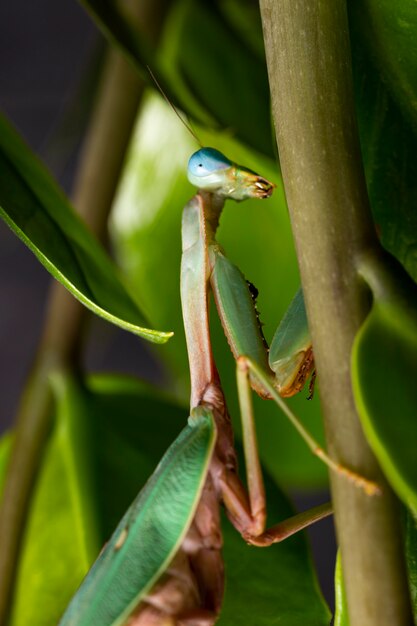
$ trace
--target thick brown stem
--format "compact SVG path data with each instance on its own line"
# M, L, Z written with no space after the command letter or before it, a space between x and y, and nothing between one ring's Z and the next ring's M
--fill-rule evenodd
M285 189L293 227L319 378L329 451L336 460L383 484L384 496L370 498L342 478L331 476L337 531L340 544L351 626L404 626L412 623L396 501L381 473L363 435L353 400L350 376L350 356L353 339L367 312L368 305L355 269L355 261L364 250L377 246L370 215L354 114L346 9L344 0L261 0L261 7L275 124Z
M86 310L59 283L52 283L46 313L44 330L32 370L18 411L14 442L6 479L0 512L0 535L2 539L2 548L0 552L0 624L5 626L11 605L12 591L17 568L20 546L31 494L49 430L52 401L49 379L51 372L76 363ZM94 233L101 238L105 236L107 217L111 207L131 134L143 88L143 84L134 68L118 51L110 50L108 55L97 95L97 101L83 149L74 187L73 199L75 207ZM144 1L129 0L127 4L135 21L146 31L148 38L156 40L161 28L168 0L150 0Z

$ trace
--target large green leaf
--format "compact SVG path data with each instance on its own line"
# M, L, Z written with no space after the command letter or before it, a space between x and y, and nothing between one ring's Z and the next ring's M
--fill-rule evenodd
M396 63L406 72L398 80L405 86L415 61L411 34L413 28L410 3L401 1L395 6L368 0L364 3L350 2L356 99L362 150L372 210L381 242L402 264L412 277L417 280L416 244L417 222L415 207L417 195L417 164L416 160L417 140L404 106L405 92L412 101L412 90L407 88L401 96L387 77ZM390 268L387 262L385 276L369 282L374 298L372 310L357 336L352 357L353 381L356 402L367 437L394 488L409 506L416 502L417 488L414 453L410 444L417 434L415 416L417 401L415 386L417 367L415 348L417 344L417 301L411 281L400 289L401 284L408 281L399 268L389 278ZM392 280L399 287L391 286Z
M149 80L148 66L154 70L161 86L172 102L200 122L229 129L234 134L254 148L268 155L273 155L274 146L270 120L269 93L267 75L263 52L263 43L259 10L243 10L231 1L225 6L210 0L176 0L168 16L163 39L157 53L148 46L144 34L133 28L128 18L112 0L81 0L108 38L121 48L134 63L143 76ZM256 125L254 121L254 111L256 111ZM250 31L250 38L245 34Z
M367 264L363 269L373 292L374 299L371 311L356 336L352 352L352 385L356 404L366 436L392 486L408 506L417 510L417 471L416 454L417 428L416 412L417 404L417 299L415 284L401 276L403 269L392 267L391 271L384 269L382 274L377 272L375 264Z
M89 501L94 503L96 515L101 522L100 543L106 540L128 505L144 485L166 447L184 426L187 413L134 379L110 376L98 376L88 382L89 397L79 389L72 388L67 404L69 410L78 396L88 409L88 433L91 446L87 452L83 447L77 454L77 461L95 469L95 496ZM248 547L226 519L224 523L227 585L224 608L220 622L230 626L251 624L268 625L284 623L288 626L324 626L329 623L329 616L317 587L304 539L299 535L269 549ZM68 455L59 455L69 444L70 431L58 442L57 432L64 432L58 422L50 443L29 520L29 529L34 525L34 519L43 519L44 527L40 535L26 539L22 564L27 560L26 551L38 555L31 565L33 574L26 579L26 587L20 582L17 605L27 604L25 616L30 613L32 626L56 626L58 614L64 610L67 598L81 580L86 567L84 550L79 553L77 529L83 521L77 489L86 489L71 478L75 469L72 461L65 472ZM271 480L267 479L271 523L292 514L288 502ZM62 572L59 594L52 598L49 589L54 588L57 573ZM32 609L37 607L36 594L45 599L42 613ZM91 548L98 540L95 532L88 550L91 563ZM57 507L52 511L46 497L48 490L50 505L55 500ZM87 423L80 412L80 427ZM71 497L66 486L71 483L73 488ZM63 545L59 545L54 533L60 537ZM32 594L30 586L35 580L36 584ZM75 511L81 516L74 522ZM19 626L27 621L15 621ZM50 475L45 482L44 474ZM37 495L43 491L44 497Z
M330 621L330 614L321 596L316 582L312 576L312 566L302 533L273 546L258 549L243 543L242 539L225 518L223 525L224 541L224 556L226 568L226 590L223 608L218 622L219 626L245 626L250 623L259 626L270 626L284 624L288 626L313 626L328 625ZM268 504L268 519L271 524L291 516L293 511L287 500L267 476L265 481Z
M189 376L180 302L179 271L181 252L181 216L183 207L196 190L186 181L186 164L193 149L192 140L160 98L152 96L145 105L138 124L116 202L112 222L116 253L132 285L140 285L141 295L154 321L162 327L169 321L176 337L167 345L163 355L176 376L177 392L186 405L189 395ZM234 160L250 167L278 184L272 198L264 201L227 202L221 220L218 238L228 256L259 290L258 306L266 337L270 340L280 320L298 288L298 274L289 221L280 178L276 169L270 161L252 153L224 136L202 133L205 145L214 145ZM326 470L309 452L297 433L293 431L272 402L256 401L256 411L261 455L272 475L288 484L307 486L323 484L326 478ZM239 430L234 361L214 309L211 316L215 355L229 407ZM318 393L312 402L307 402L305 393L290 401L294 410L307 420L308 427L322 441ZM155 276L159 276L159 289L155 289Z
M169 338L170 334L144 328L145 321L136 304L118 278L117 271L103 250L72 210L67 201L46 171L6 120L0 116L0 214L15 233L32 251L53 276L63 284L74 296L95 313L125 329L156 343L163 343Z
M415 44L417 36L417 7L414 0L397 0L393 2L389 0L360 0L360 18L370 46L384 79L392 95L416 131L417 129L417 48Z
M96 509L94 505L94 491L88 451L89 443L87 400L84 393L74 381L57 378L54 385L57 404L55 426L47 446L44 459L37 482L26 529L23 540L22 553L17 574L16 591L11 613L10 626L20 626L29 622L34 626L45 626L56 624L65 606L92 562L100 546L98 535Z
M396 37L401 33L406 35L401 9L412 3L406 0L394 3L366 0L366 10L362 1L353 1L349 3L351 23L356 104L364 166L373 215L382 245L401 262L413 279L417 282L417 213L415 209L417 196L417 135L409 120L393 97L383 75L384 64L375 64L375 48L384 45L389 46L391 57L396 56L399 63L412 66L416 52L412 27L407 32L411 35L407 45L394 50ZM366 17L371 5L374 16L372 20L376 22L385 19L384 42L372 38L373 28ZM415 107L416 101L408 87L409 106ZM387 20L381 16L389 10L393 19ZM417 84L414 77L413 90Z
M119 522L120 518L151 474L167 448L179 435L186 423L187 411L145 384L133 378L111 375L96 375L87 380L90 393L90 412L89 417L94 435L94 446L91 453L95 469L96 498L99 514L102 541L107 540Z
M142 73L143 77L148 78L147 66L154 66L154 61L153 52L149 42L146 40L146 36L135 27L127 12L122 9L119 3L113 0L80 0L81 3L91 15L103 32L110 40L114 44L118 45Z
M170 79L181 99L197 119L207 122L213 127L213 122L261 153L272 156L274 152L273 132L271 128L269 87L263 49L262 31L259 11L248 14L241 12L240 23L245 19L247 28L259 43L260 53L256 53L239 31L239 23L233 15L226 19L222 12L223 5L209 0L182 0L175 4L166 28L162 51L162 62Z

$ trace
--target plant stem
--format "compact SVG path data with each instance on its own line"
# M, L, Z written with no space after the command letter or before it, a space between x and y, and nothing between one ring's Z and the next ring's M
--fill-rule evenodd
M5 626L8 618L22 539L31 496L51 425L52 399L49 377L52 371L73 366L77 363L86 310L61 284L53 282L48 300L43 333L17 415L14 442L5 483L0 512L0 536L3 540L0 555L0 625ZM109 50L96 98L96 103L84 144L74 185L73 200L74 206L93 232L103 240L105 236L108 215L113 201L143 90L143 83L134 69L119 51ZM156 41L166 12L167 0L129 1L132 18L146 33L149 39Z
M366 294L355 268L355 262L363 251L378 247L370 214L354 112L347 19L344 0L261 0L261 7L275 124L285 189L293 227L319 378L329 452L336 460L381 484L384 496L369 498L343 478L331 476L337 534L340 544L351 626L404 626L412 623L396 500L385 481L363 435L352 395L350 375L350 356L353 339L368 310Z

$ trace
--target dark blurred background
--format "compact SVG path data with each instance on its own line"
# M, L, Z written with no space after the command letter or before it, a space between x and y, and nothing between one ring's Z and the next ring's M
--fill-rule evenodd
M99 63L104 42L86 13L75 0L39 0L35 3L19 0L9 0L0 4L0 107L50 169L69 195L89 104L88 95L82 87ZM46 271L2 221L0 227L0 280L2 299L0 314L0 391L1 397L0 430L4 431L11 423L17 408L20 394L38 343L50 279ZM131 341L129 335L96 318L91 321L92 327L86 358L88 369L130 372L153 382L159 381L164 373L140 340ZM312 528L310 532L320 579L327 601L333 606L333 572L335 549L333 525L331 520L327 520ZM301 509L323 501L323 494L292 494Z

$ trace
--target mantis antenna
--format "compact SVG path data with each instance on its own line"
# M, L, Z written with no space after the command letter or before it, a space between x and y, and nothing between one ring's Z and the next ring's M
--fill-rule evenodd
M200 147L203 148L203 146L197 135L189 123L186 122L181 116L174 104L170 100L167 95L162 88L160 84L156 78L148 64L147 69L151 77L159 91L165 100L171 108L175 114L181 122L190 133L197 142Z

